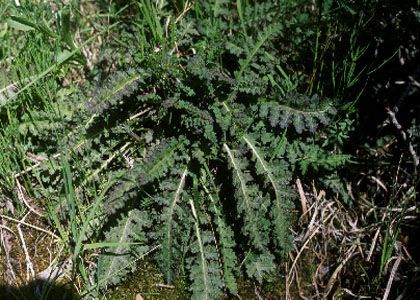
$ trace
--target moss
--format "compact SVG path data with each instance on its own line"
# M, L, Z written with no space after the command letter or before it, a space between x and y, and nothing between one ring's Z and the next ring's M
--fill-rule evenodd
M156 300L165 300L169 299L174 300L180 300L189 299L189 295L186 286L185 281L179 278L175 281L173 286L165 286L163 277L156 265L149 261L146 260L139 263L137 271L133 274L124 282L106 295L108 300L114 300L135 299L136 294L140 294L145 300L151 299Z

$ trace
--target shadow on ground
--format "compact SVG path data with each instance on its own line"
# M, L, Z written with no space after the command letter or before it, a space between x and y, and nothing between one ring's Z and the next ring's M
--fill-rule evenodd
M38 280L30 283L26 285L17 287L11 286L0 285L0 299L3 300L77 300L81 299L73 288L68 284L60 284L47 282L47 281Z

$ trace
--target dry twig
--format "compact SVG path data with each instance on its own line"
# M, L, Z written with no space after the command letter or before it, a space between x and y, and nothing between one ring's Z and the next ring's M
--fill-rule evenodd
M299 178L297 178L296 181L296 185L298 189L298 193L299 193L302 210L302 214L301 218L304 219L305 219L308 212L307 205L308 202L306 198L305 193L303 189L302 184Z
M34 271L32 262L28 251L26 245L22 230L21 229L21 224L20 222L17 226L18 233L20 238L22 248L25 256L25 260L27 268L27 274L26 278L27 282L34 279L35 277L35 271ZM29 213L28 213L22 218L21 222L24 222Z
M59 239L61 238L50 231L39 227L25 222L21 220L19 220L9 217L5 215L0 214L0 218L2 218L18 223L34 229L48 234L57 239Z
M12 247L10 241L11 238L10 233L4 232L3 233L3 229L6 229L16 235L11 229L4 225L3 224L0 228L0 240L1 244L3 247L5 252L6 266L7 267L6 271L4 275L10 274L8 275L11 277L10 279L6 277L5 280L10 282L11 283L16 282L16 276L11 260L10 254Z
M398 268L401 262L402 258L402 257L400 254L395 262L391 271L391 273L388 280L386 289L383 297L382 300L386 300L388 299L391 288L393 282Z
M419 157L415 151L413 146L411 142L407 137L407 134L403 129L396 117L396 115L392 110L388 109L387 113L392 123L396 128L399 132L403 140L404 141L408 143L408 149L413 159L414 165L417 166L419 165L420 161Z
M17 177L16 180L16 187L18 199L21 200L30 211L41 217L43 217L43 214L42 214L35 209L30 205L26 199L25 195L24 194L23 189Z

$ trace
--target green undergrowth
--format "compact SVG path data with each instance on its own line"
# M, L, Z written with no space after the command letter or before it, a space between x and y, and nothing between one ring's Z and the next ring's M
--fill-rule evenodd
M336 89L317 81L322 72L317 65L301 61L304 53L316 58L320 49L321 27L310 25L328 18L329 11L320 14L297 2L275 3L271 1L159 2L140 0L97 7L103 11L96 13L76 1L54 7L22 3L20 7L10 6L4 34L17 33L22 42L13 46L17 52L4 50L9 69L2 104L2 151L3 155L2 192L12 198L16 178L34 199L44 199L45 216L56 231L73 263L71 278L82 282L81 297L95 299L112 287L119 286L127 275L136 270L136 262L150 256L159 267L165 284L173 284L174 278L183 278L192 299L217 299L225 295L238 295L238 278L261 285L271 278L287 253L293 246L290 219L296 196L292 186L296 176L316 176L335 192L345 195L344 184L338 177L338 171L352 160L341 148L346 131L352 129L339 98L357 78L344 60L334 67L346 71L346 78L334 77ZM26 207L18 204L17 211L24 212ZM289 36L292 32L296 36L291 44ZM92 261L97 268L86 268ZM97 54L93 61L89 53ZM99 49L94 47L101 40Z
M346 186L345 169L355 163L344 147L354 129L355 103L363 90L363 83L377 63L359 64L369 46L359 41L358 29L369 25L370 19L362 14L354 14L353 1L320 1L310 5L305 1L183 1L100 1L94 4L76 0L59 3L20 1L20 5L2 0L0 38L2 75L0 101L0 203L13 203L17 217L24 215L29 209L14 192L20 184L28 196L34 199L63 247L64 257L70 257L73 265L69 275L84 299L96 299L112 290L111 299L132 298L132 287L152 299L217 299L240 294L241 282L260 287L275 278L289 251L294 247L290 221L298 199L294 181L299 178L308 183L316 179L320 186L349 205L353 203ZM172 291L149 287L156 280L164 284L182 287ZM10 213L5 204L0 207L4 213Z

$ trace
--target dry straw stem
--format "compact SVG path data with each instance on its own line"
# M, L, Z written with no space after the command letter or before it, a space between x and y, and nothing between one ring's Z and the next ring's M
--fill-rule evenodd
M290 271L288 275L291 279L293 279L292 274L292 272L295 266L301 255L313 237L318 233L320 228L327 222L330 217L334 215L335 211L333 211L324 219L322 223L317 226L312 232L300 249L295 258L290 269Z
M335 270L331 276L329 280L326 289L326 293L325 291L324 297L327 298L331 291L339 275L339 274L345 265L350 259L352 257L357 245L352 245L350 249L348 251L345 258L344 259Z
M360 294L366 291L364 286L358 291L351 291L343 279L349 276L349 266L351 261L356 258L369 262L380 260L384 237L381 229L384 223L396 224L400 218L404 220L414 218L416 210L415 204L406 208L402 200L391 207L379 207L363 198L357 202L357 207L349 208L343 206L339 199L329 199L323 191L318 192L314 186L312 193L305 193L305 186L296 182L302 202L304 194L307 205L307 218L301 218L301 225L295 235L296 250L289 254L289 261L286 265L286 299L294 299L291 291L293 283L302 299L322 299L335 298L337 293L343 292L349 296L365 299L371 298ZM377 287L383 290L383 300L388 300L391 294L393 284L398 277L398 271L403 261L412 261L411 256L405 246L397 241L393 257L386 262L394 265L389 273L387 284ZM363 275L362 270L352 269L352 278ZM371 219L374 213L377 221L373 225ZM308 279L308 273L312 280ZM310 266L314 266L313 270Z
M137 118L149 112L150 110L151 112L151 108L147 108L137 113L130 117L129 118L127 121L130 121L128 122L132 121Z
M394 264L389 277L384 295L382 299L382 300L386 300L388 299L392 284L396 274L398 268L402 260L402 256L400 255L399 255Z
M302 210L302 214L301 219L307 218L306 217L308 211L307 206L307 204L308 202L306 198L305 193L303 189L302 184L299 178L296 179L296 184L300 198Z
M15 174L14 176L15 178L19 178L19 177L32 171L40 166L44 161L40 161L20 172ZM57 153L53 155L52 158L55 159L59 158L61 155L61 153Z
M346 288L343 288L342 290L351 296L358 299L372 299L372 297L368 296L363 296L354 294L353 292Z
M419 157L415 151L413 146L410 140L408 139L407 134L403 129L399 122L398 121L394 112L389 109L388 108L387 113L392 123L396 128L399 132L403 140L403 141L408 142L408 149L413 159L414 165L417 167L419 165L420 161Z
M52 232L48 230L42 228L25 222L22 220L18 220L8 216L1 214L0 213L0 218L3 218L17 223L34 229L48 234L56 239L60 240L60 237L56 235Z
M16 235L11 229L4 225L0 225L0 240L1 244L3 247L5 252L6 266L6 271L4 275L8 275L12 278L6 277L6 282L15 283L17 280L17 278L12 265L11 260L10 254L12 247L10 242L9 242L11 237L9 232L3 232L3 229L5 229Z
M4 229L8 231L16 236L16 233L10 228L4 225L1 225L0 223L0 229Z
M25 256L25 260L27 268L27 272L26 281L28 282L31 280L35 279L35 272L34 270L32 261L27 248L26 245L23 233L21 229L21 224L20 222L17 226L18 234L19 232L19 237L21 242L21 246L23 250ZM29 213L27 213L22 219L21 221L24 222Z
M313 185L313 193L305 193L302 183L296 182L301 197L301 201L305 201L307 208L307 218L300 221L308 223L306 227L297 236L295 240L297 244L301 243L301 246L296 248L296 254L290 252L290 258L291 266L288 270L286 286L286 293L291 300L289 288L295 280L300 297L304 299L309 299L312 297L323 299L327 298L332 292L336 282L339 282L340 275L345 273L345 265L357 254L363 255L363 248L360 242L361 236L366 232L358 228L358 221L356 215L349 211L336 199L327 199L324 191L318 192ZM305 259L309 258L319 262L319 264L315 271L308 270L308 264ZM341 263L330 272L331 267L328 262L336 262L342 254ZM308 271L311 272L312 282L311 284L307 280ZM306 287L309 283L311 286L312 294L308 295L309 291ZM307 254L303 256L305 249ZM304 278L303 282L298 278Z
M376 244L378 239L381 228L380 226L376 229L375 236L374 235L373 241L370 248L366 261L370 261L375 249ZM388 214L384 213L381 220L381 223L384 223L385 218L387 215Z
M43 217L43 214L40 213L30 205L26 199L25 195L24 194L23 189L17 177L16 179L16 188L18 199L21 200L30 211L41 217Z
M304 293L301 287L301 280L299 275L299 271L296 266L296 265L289 271L288 267L289 263L289 261L286 265L286 272L285 281L286 289L285 287L286 293L286 300L291 299L289 300L293 300L293 298L290 293L290 287L294 277L297 286L298 292L301 298L303 299L307 299L307 297L305 297ZM291 261L295 261L295 259L292 253L288 253ZM293 270L292 277L288 277L290 276L288 274Z
M160 288L175 289L175 286L174 285L170 285L161 283L158 283L156 284L153 285Z

